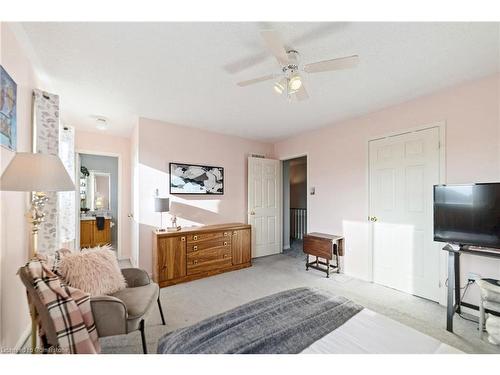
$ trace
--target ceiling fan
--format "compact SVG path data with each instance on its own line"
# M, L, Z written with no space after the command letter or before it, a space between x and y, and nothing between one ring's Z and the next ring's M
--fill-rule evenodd
M270 80L277 79L274 85L274 89L278 94L286 96L290 102L294 95L298 101L307 100L309 96L304 86L300 72L309 73L315 73L339 70L355 67L358 63L359 57L356 55L332 59L301 65L299 52L293 49L286 48L279 33L274 30L262 30L261 35L268 49L278 62L281 68L281 72L275 74L271 74L248 80L242 81L237 83L238 86L243 87Z

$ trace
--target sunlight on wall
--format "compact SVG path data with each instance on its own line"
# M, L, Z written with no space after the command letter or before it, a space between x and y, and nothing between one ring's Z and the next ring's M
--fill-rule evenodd
M439 269L439 262L438 249L434 246L427 246L424 231L417 228L413 225L405 224L384 223L380 222L374 223L370 222L343 220L343 231L346 243L344 266L345 273L351 276L366 280L371 281L407 292L421 295L422 291L430 295L433 286L438 285ZM432 298L439 299L437 288ZM435 262L425 262L435 258Z
M188 199L181 197L183 196L178 196L170 195L170 199L175 202L200 208L204 210L209 211L215 213L219 213L220 199L213 199L209 196L203 197L205 199L199 199L199 196L195 196L197 199Z
M140 186L138 194L139 204L139 223L155 227L160 227L160 214L154 211L154 199L157 190L160 197L170 197L170 212L163 214L163 226L170 226L172 214L177 216L177 224L184 227L189 226L196 226L217 223L219 218L221 200L212 196L177 196L169 194L169 173L139 163L138 170L138 181Z
M372 224L373 242L373 278L374 282L411 293L415 292L415 285L413 285L413 277L423 277L423 252L424 246L423 235L423 231L419 231L420 235L416 236L414 225L376 222ZM414 255L422 255L419 257Z
M349 275L358 278L369 281L373 281L373 261L371 245L372 233L372 228L371 223L360 221L343 220L343 231L345 239L345 247L344 272Z

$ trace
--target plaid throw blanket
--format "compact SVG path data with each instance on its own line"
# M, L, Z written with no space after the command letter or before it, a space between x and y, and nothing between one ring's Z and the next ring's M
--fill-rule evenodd
M46 307L53 322L57 334L59 346L62 352L74 354L86 353L91 354L100 352L100 346L92 313L89 295L77 289L67 286L53 270L51 270L45 262L35 258L29 261L26 266L33 281L34 286L42 302Z

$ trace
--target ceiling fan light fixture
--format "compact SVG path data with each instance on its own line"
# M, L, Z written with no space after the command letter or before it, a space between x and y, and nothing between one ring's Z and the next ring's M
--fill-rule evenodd
M302 83L300 75L296 74L292 76L289 81L289 87L290 91L295 91L299 90L302 85Z
M243 87L266 81L274 80L278 76L283 78L274 83L273 87L277 94L286 97L289 102L293 99L300 101L307 100L309 96L302 78L306 74L335 71L356 67L359 60L359 55L354 55L313 62L304 65L302 64L299 52L286 46L283 41L278 32L274 30L262 30L261 35L267 48L271 55L275 57L281 69L279 73L267 75L244 81L238 82L237 85ZM262 60L259 56L258 61Z
M284 93L286 86L286 82L284 85L283 79L282 81L276 82L274 85L274 90L280 95Z

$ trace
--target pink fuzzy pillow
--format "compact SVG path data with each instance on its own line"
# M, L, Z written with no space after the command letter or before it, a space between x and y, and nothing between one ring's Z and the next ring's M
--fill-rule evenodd
M94 296L111 294L126 288L126 282L120 270L115 252L107 246L85 249L80 252L67 254L61 258L58 270L61 275L67 284L88 293Z

